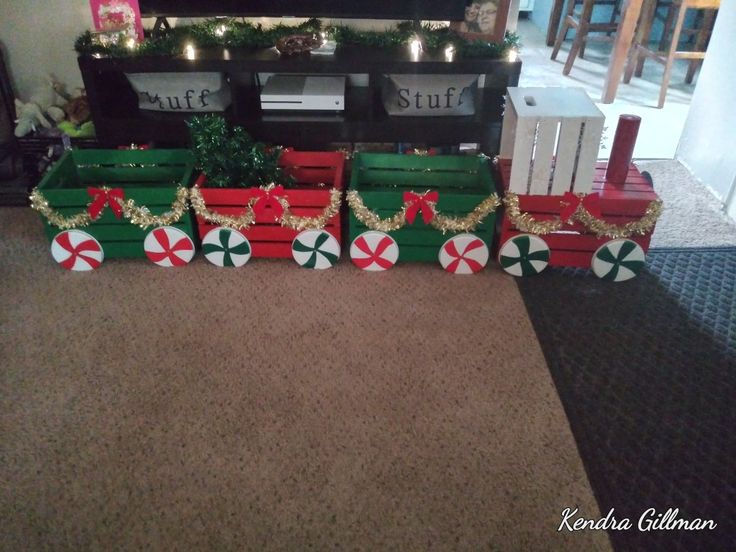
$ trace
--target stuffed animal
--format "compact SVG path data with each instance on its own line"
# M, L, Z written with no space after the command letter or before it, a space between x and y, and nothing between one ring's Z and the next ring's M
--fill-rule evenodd
M82 138L93 137L96 135L93 121L87 121L78 126L70 121L61 121L57 127L58 129L72 138Z
M52 87L57 94L67 102L62 107L68 119L68 120L78 127L90 119L91 113L84 88L77 88L74 95L67 93L64 86L60 83L56 81L52 81Z
M44 129L50 129L57 126L60 131L72 137L85 137L94 136L94 126L90 120L91 116L89 104L83 88L76 89L74 95L67 93L64 86L51 75L47 75L47 86L40 87L32 94L28 103L24 103L16 100L16 109L17 125L15 131L16 137L22 137L33 132ZM64 100L64 104L60 107L56 105L57 95Z
M43 109L38 103L32 102L24 103L16 99L15 101L16 113L16 127L14 133L16 137L23 137L41 128L51 128L61 121L65 119L66 115L62 109L56 106L50 105Z

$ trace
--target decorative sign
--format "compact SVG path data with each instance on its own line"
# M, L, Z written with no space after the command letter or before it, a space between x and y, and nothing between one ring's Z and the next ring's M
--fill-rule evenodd
M129 37L134 39L138 42L143 41L144 35L139 5L138 0L90 0L90 4L95 30L105 32L122 31Z
M176 112L218 112L223 111L230 105L231 99L230 88L222 73L212 72L197 72L193 73L126 73L126 76L139 97L139 109L146 110Z
M478 75L462 75L448 74L440 75L412 74L388 75L383 90L383 102L387 112L391 115L406 116L447 116L470 115L475 114L474 97L474 91L477 86Z

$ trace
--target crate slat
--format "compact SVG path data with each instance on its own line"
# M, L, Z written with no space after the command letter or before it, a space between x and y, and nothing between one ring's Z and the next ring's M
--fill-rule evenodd
M550 184L552 172L554 148L557 139L558 125L558 121L551 119L544 119L539 121L537 133L536 146L534 157L530 190L530 194L547 194Z
M208 207L217 207L244 208L252 198L256 196L256 193L250 189L222 188L201 188L201 194L205 201ZM330 203L331 196L329 188L327 189L286 189L284 196L289 202L290 206L297 207L316 207L323 208Z
M495 192L495 185L487 163L477 157L449 156L426 157L406 155L361 153L355 157L350 188L358 191L365 205L383 218L393 216L403 205L403 191L410 190L420 193L429 190L439 191L438 211L449 216L465 216L491 194ZM399 261L437 262L440 247L455 234L451 233L445 234L431 226L423 223L421 215L417 215L413 224L389 233L396 241L399 247ZM495 230L495 213L491 213L473 234L484 240L490 248ZM351 241L368 229L351 211L348 219L349 237ZM463 178L444 178L458 169ZM440 168L447 168L439 180L434 171ZM378 175L387 175L381 181ZM440 181L442 186L432 185ZM460 182L465 188L459 188ZM395 184L400 181L401 187Z
M296 180L295 187L286 188L284 195L289 203L291 212L298 216L318 216L331 202L331 188L342 189L345 158L342 152L299 152L287 149L280 157L279 164L286 175L292 175ZM299 232L273 223L273 217L268 212L256 219L256 223L242 232L251 243L253 257L282 258L292 258L291 243ZM212 188L202 187L201 194L209 210L216 213L231 216L239 216L245 213L248 202L255 196L255 192L246 188ZM329 220L325 230L341 242L341 215L339 214ZM216 227L197 215L196 219L199 237Z
M592 187L593 167L596 161L605 117L581 88L541 87L509 87L507 98L507 111L511 111L515 116L504 119L502 131L508 142L513 141L513 148L507 142L502 157L514 159L508 187L513 192L519 194L536 194L547 193L558 195L570 189L571 183L576 192L587 193ZM556 157L561 160L559 165L548 166L555 140L558 144ZM512 155L508 156L509 149L513 149ZM555 174L559 168L562 174Z
M561 195L570 190L575 166L578 142L580 135L580 129L583 122L583 118L570 118L562 120L560 127L559 141L555 158L554 171L552 186L550 193L552 195Z
M133 199L138 206L148 208L152 214L159 215L169 211L176 198L177 185L190 186L192 177L193 159L189 150L89 150L68 150L43 178L38 188L52 207L66 217L85 210L92 199L87 191L88 185L99 187L103 185L123 188L127 199ZM106 207L99 218L87 227L81 229L96 238L102 245L106 258L125 257L144 257L143 240L151 228L143 230L123 218L117 219L110 208ZM184 231L191 238L195 238L192 215L188 210L179 221L172 225ZM44 221L47 235L51 239L61 230L50 226Z
M573 184L573 191L577 193L589 193L593 187L593 180L598 152L600 142L605 118L586 119L581 141L584 147L581 147L577 162ZM590 144L589 146L585 147L586 144Z
M592 191L599 190L602 219L609 223L620 224L640 220L650 203L658 198L648 182L633 165L629 172L629 177L623 186L614 187L599 176L605 173L606 162L595 165L596 178ZM612 239L605 237L600 238L593 234L579 222L563 225L562 231L540 236L550 248L550 265L589 268L593 253L602 245ZM558 218L560 214L560 203L564 198L560 195L519 195L519 207L521 211L532 215L536 220L543 221ZM505 211L501 217L499 242L501 246L510 239L524 232L516 228ZM502 188L507 188L512 173L511 160L501 159L497 165L497 173ZM640 245L645 253L648 251L653 230L643 236L637 235L629 238Z

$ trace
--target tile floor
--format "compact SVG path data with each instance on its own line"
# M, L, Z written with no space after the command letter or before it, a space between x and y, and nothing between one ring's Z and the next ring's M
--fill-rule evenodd
M587 46L585 59L577 58L569 76L562 76L562 69L572 40L564 43L556 61L550 60L551 48L545 45L545 33L530 21L522 19L519 23L518 32L522 41L521 56L523 63L519 86L575 86L584 88L606 116L606 125L602 146L599 154L601 158L608 158L618 116L625 113L638 115L643 119L634 155L638 159L673 159L684 124L697 78L691 86L683 82L688 63L683 60L676 61L665 106L661 109L656 108L657 99L663 71L663 66L647 60L642 78L634 77L630 84L620 84L615 102L611 104L599 104L611 49L611 43L592 42Z

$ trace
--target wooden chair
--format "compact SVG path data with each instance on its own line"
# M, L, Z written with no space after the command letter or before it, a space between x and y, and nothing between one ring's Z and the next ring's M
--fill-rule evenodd
M585 44L587 40L612 40L611 35L617 29L616 20L619 13L619 0L568 0L568 10L556 39L551 56L552 61L556 59L562 44L571 28L575 29L575 37L563 69L563 75L568 75L577 56L584 57ZM605 23L591 23L594 6L608 5L613 7L610 21ZM600 32L607 33L607 36L589 36L593 32ZM576 9L579 6L583 6L579 14Z
M669 45L666 51L660 46L660 51L651 50L648 46L649 32L637 33L637 37L630 51L628 60L624 75L624 82L629 83L634 73L640 77L643 67L644 59L649 58L665 66L658 102L659 109L664 105L673 65L675 59L686 59L690 60L686 78L686 83L691 83L695 73L705 56L708 40L711 34L717 11L720 6L720 0L674 0L672 6L677 9L677 16ZM686 14L689 9L704 10L700 27L697 31L693 51L678 51L678 47ZM653 18L653 10L649 10L643 17L642 25L650 25Z

